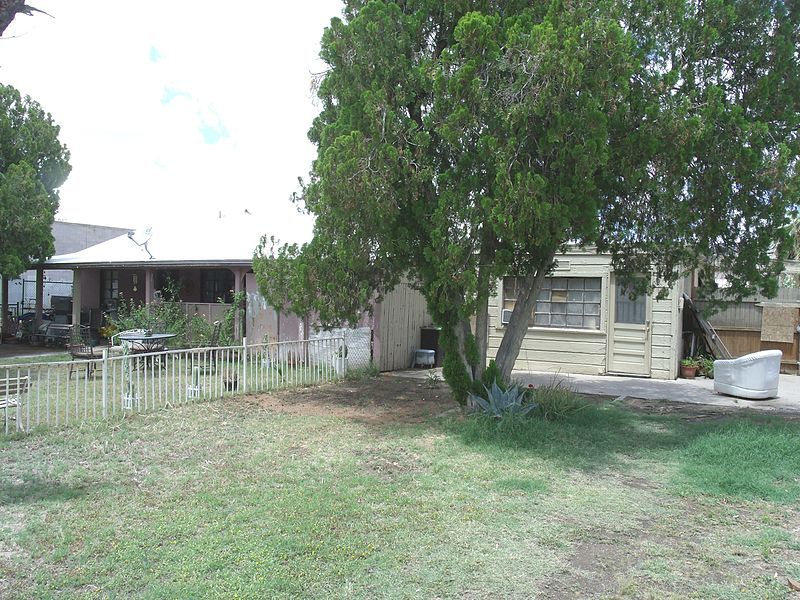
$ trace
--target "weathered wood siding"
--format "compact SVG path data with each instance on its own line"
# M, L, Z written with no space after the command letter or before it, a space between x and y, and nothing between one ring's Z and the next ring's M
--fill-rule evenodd
M374 344L375 360L381 372L405 369L410 368L414 353L420 346L420 331L422 327L432 326L433 322L428 312L426 302L422 294L407 283L403 282L397 285L393 290L386 294L383 300L376 308L376 316L374 328Z
M763 350L776 349L783 351L782 372L798 373L798 349L800 345L800 335L795 335L794 344L761 341L762 314L763 310L759 304L765 302L800 302L800 288L780 288L775 298L769 299L763 296L746 297L742 302L726 304L722 309L707 318L733 357L737 357ZM704 309L708 306L707 302L697 301L698 308Z
M600 277L602 282L601 295L601 321L599 330L537 327L530 327L524 341L514 369L522 371L542 371L598 375L606 373L608 362L610 321L611 265L610 256L584 252L569 252L559 258L559 267L552 275L568 277ZM651 300L651 374L653 378L672 379L677 376L681 342L681 327L679 301L682 284L676 284L665 300ZM488 358L494 358L506 327L501 322L502 299L503 295L502 282L498 282L496 293L490 298L489 339Z

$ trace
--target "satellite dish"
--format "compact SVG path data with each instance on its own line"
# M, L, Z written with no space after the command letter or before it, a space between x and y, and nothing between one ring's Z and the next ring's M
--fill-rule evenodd
M147 246L147 244L150 240L152 235L152 227L148 227L142 230L129 231L127 235L137 246L143 247L151 259L154 259Z
M148 227L143 229L138 229L134 231L129 231L127 235L135 243L140 246L144 245L151 239L152 233L152 227Z

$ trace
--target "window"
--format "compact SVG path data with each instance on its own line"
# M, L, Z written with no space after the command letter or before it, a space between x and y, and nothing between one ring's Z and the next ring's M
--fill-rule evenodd
M539 327L555 327L600 330L601 278L567 277L552 277L545 280L538 294L536 303L532 313L529 325ZM517 297L517 278L506 277L503 284L503 309L513 310Z
M211 303L216 302L221 299L226 303L233 303L233 298L234 276L232 272L226 269L209 269L201 272L201 302Z
M617 295L615 303L615 323L644 325L646 321L647 294L640 294L631 299L630 293L624 286L617 285Z
M117 309L117 305L119 297L119 275L117 270L101 270L101 306L104 311L109 312L115 312Z

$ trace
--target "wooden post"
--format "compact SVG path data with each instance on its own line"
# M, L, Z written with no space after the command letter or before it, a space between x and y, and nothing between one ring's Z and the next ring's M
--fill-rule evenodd
M154 297L153 280L153 270L147 269L145 272L145 304L150 305Z
M238 340L241 336L241 312L237 297L242 288L241 282L242 278L242 272L238 269L233 271L234 273L234 308L235 312L234 327L234 338Z
M72 309L72 318L73 330L76 334L80 332L81 316L81 305L82 301L81 292L81 272L78 268L73 271Z
M43 307L44 268L40 267L37 267L36 272L35 297L35 321L34 332L37 333L39 328L42 323Z

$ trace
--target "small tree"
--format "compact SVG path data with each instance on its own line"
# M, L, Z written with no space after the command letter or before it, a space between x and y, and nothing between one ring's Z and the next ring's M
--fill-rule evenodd
M501 379L508 379L519 352L540 285L553 268L555 255L572 242L610 253L620 278L647 283L636 274L651 273L666 286L694 268L723 271L731 284L728 293L773 292L788 246L787 211L797 200L799 69L797 53L800 12L779 2L728 0L711 3L681 0L664 5L634 0L520 1L346 0L343 19L333 19L322 40L322 58L330 65L318 83L322 109L309 134L319 151L300 201L315 218L314 239L304 247L261 244L255 263L261 289L274 306L318 313L324 325L352 319L405 276L418 284L443 335L445 377L461 402L486 367L489 298L500 276L518 275L517 301L496 355ZM714 276L703 278L713 288Z

